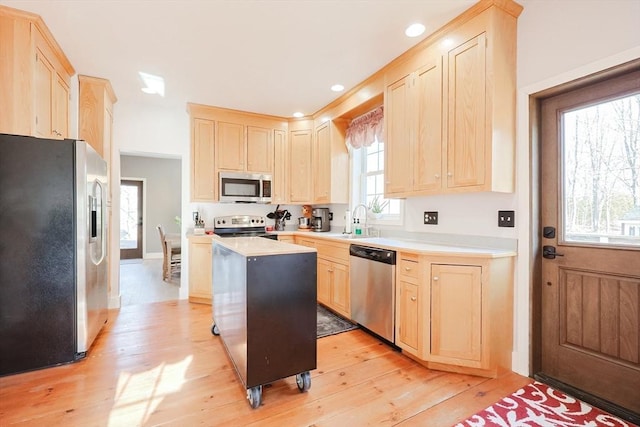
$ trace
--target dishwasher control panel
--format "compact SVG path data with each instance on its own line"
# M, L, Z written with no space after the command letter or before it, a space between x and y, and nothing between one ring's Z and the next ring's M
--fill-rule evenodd
M370 247L351 244L350 249L350 255L353 256L392 265L396 265L396 252L391 250Z

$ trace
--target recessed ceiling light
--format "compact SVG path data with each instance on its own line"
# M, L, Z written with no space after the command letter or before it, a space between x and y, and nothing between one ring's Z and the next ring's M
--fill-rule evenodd
M300 112L295 112L294 114L293 112L293 117L299 118L304 117L304 114Z
M138 72L145 86L141 89L144 93L151 94L157 94L164 97L165 93L165 85L164 80L162 77L142 72Z
M340 92L344 90L344 86L340 84L333 84L335 85L331 86L331 90L335 92Z
M405 31L405 34L409 37L415 37L419 36L423 34L425 30L425 26L421 24L417 23L413 23L415 24L411 24Z

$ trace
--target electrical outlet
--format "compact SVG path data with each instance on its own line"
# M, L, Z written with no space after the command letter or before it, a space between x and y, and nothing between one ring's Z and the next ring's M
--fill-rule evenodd
M438 212L436 211L431 211L429 212L425 211L424 214L424 224L433 225L437 225L438 223Z
M511 210L509 211L498 211L498 227L514 227L515 225L515 211Z

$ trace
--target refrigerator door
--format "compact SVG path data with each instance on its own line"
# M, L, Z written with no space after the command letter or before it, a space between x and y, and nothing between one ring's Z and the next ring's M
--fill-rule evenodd
M78 259L77 268L77 353L84 353L88 350L95 338L107 319L108 293L107 269L107 216L106 207L107 185L107 164L85 141L76 141L76 181L77 255Z
M22 136L0 134L0 222L2 228L0 242L0 376L74 361L76 356L76 266L74 158L74 141L49 140Z

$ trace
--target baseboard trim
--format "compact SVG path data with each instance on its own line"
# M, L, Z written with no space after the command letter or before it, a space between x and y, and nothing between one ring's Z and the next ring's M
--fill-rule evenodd
M640 415L634 412L608 401L593 395L557 380L542 373L535 373L533 378L552 387L562 391L587 403L593 406L603 410L617 417L635 424L640 424Z

